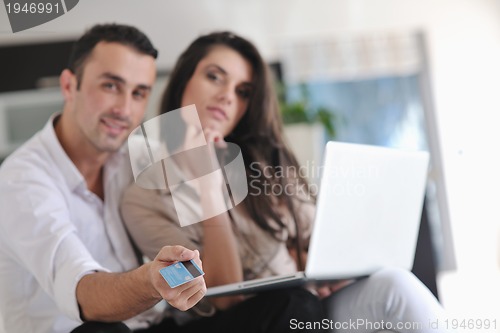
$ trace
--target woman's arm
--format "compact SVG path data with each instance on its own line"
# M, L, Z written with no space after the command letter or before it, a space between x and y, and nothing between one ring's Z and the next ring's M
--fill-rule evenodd
M170 193L157 191L146 190L134 185L126 190L121 205L121 210L123 218L129 232L139 249L151 259L163 245L169 245L178 244L191 249L199 249L203 260L206 281L207 287L243 281L243 271L236 240L232 229L231 222L226 206L222 190L224 183L224 178L220 175L212 178L199 178L195 181L190 182L189 189L185 183L182 188ZM243 297L234 296L230 297L207 299L219 309L224 309L239 301ZM185 159L178 160L178 172L195 173L191 169L196 167L197 163L207 163L206 158L202 161ZM193 225L183 226L178 225L182 219L189 222ZM182 178L189 179L193 178L180 174ZM213 142L214 138L207 138L208 142ZM204 221L197 224L192 224L197 221ZM174 196L178 197L174 204Z
M231 223L227 212L202 222L204 234L203 243L203 251L205 278L208 287L215 286L237 282L243 280L242 265L237 246L237 243L232 230ZM210 299L211 303L218 309L225 309L242 300L243 296L231 296Z
M204 220L202 223L203 229L203 251L202 255L204 259L205 278L208 287L238 282L243 280L243 270L236 239L231 224L231 220L227 211L224 195L221 189L224 184L224 179L221 173L209 175L199 182L200 186L199 192L202 211L205 216L213 216L215 212L224 212ZM240 296L225 297L215 298L210 301L219 309L224 309L242 300ZM204 134L211 150L211 144L216 141L218 145L225 145L222 138L219 133L206 129ZM212 156L215 162L215 152L211 151Z

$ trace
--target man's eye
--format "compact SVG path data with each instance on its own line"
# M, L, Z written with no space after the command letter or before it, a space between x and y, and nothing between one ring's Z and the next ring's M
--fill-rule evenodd
M142 90L137 90L133 92L133 97L138 100L141 100L146 98L148 94L147 93L146 91Z
M116 83L110 82L106 82L102 85L105 89L110 90L116 90L118 88Z

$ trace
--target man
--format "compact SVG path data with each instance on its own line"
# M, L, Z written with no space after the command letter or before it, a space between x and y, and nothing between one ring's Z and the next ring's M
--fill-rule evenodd
M153 261L140 266L120 219L118 205L123 188L131 182L130 163L126 147L122 146L131 131L141 122L155 77L157 52L144 34L133 27L118 25L98 25L89 30L75 45L69 66L60 76L60 86L65 101L62 113L54 115L42 130L9 157L0 169L0 289L0 332L69 332L86 321L87 330L96 332L93 322L125 322L132 329L145 328L158 319L153 307L163 299L180 310L188 310L204 296L206 287L202 276L172 290L159 274L159 269L174 262L193 259L201 265L198 253L179 246L163 248ZM125 325L96 324L114 329L121 328L128 330ZM74 331L86 331L84 324Z

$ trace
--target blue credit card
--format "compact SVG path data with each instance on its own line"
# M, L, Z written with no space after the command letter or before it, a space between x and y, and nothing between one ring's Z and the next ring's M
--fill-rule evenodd
M173 288L188 282L199 276L205 275L204 273L196 264L193 260L188 260L190 261L179 262L163 268L159 271L163 278L164 278L171 288Z

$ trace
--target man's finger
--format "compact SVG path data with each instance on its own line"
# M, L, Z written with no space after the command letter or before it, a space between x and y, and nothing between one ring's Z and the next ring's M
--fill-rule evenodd
M157 255L157 260L165 262L186 261L195 258L195 252L184 247L177 245L175 246L164 246Z

